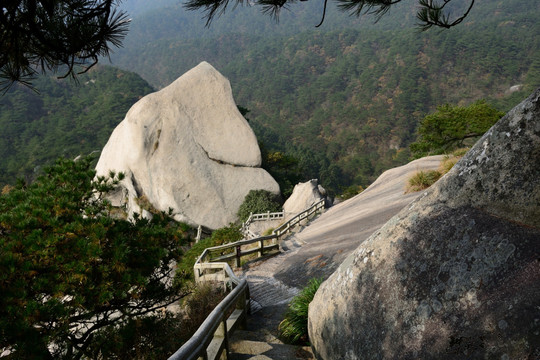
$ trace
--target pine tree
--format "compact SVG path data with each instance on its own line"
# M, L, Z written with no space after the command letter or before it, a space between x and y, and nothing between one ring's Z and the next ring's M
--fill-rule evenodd
M84 157L76 161L60 159L32 184L27 185L21 182L14 188L5 190L0 197L0 348L9 349L16 358L80 358L92 343L93 335L101 331L151 313L176 301L184 295L183 291L170 280L174 275L174 263L181 258L180 246L186 238L180 227L165 214L158 213L150 220L138 218L129 221L111 216L114 210L102 195L110 190L122 179L122 175L111 173L109 178L95 177L91 158Z

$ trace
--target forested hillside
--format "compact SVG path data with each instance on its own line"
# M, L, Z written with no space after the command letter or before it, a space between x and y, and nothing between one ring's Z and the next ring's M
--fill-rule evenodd
M135 18L126 46L113 57L114 64L135 71L157 88L163 87L203 60L208 61L230 79L237 103L251 110L248 116L254 129L267 148L286 152L301 160L305 178L319 177L324 185L337 192L351 184L367 185L384 169L404 163L409 159L408 145L415 139L415 131L418 121L437 106L446 103L464 105L483 98L504 112L526 97L540 82L540 2L482 0L475 5L475 10L463 24L450 30L420 32L414 28L414 10L409 3L393 10L374 26L372 18L349 18L332 9L321 29L313 29L320 19L320 9L311 2L283 14L279 24L272 23L272 19L253 15L259 9L247 8L231 11L217 21L205 32L190 30L205 25L198 14L185 14L178 6ZM509 91L513 85L521 85L516 92Z
M98 67L81 76L78 83L66 79L60 80L53 76L41 76L33 83L39 94L24 86L16 86L0 98L0 184L0 189L6 184L13 184L17 178L22 177L29 180L35 177L43 165L50 165L58 156L74 157L80 154L87 154L93 151L101 151L113 130L134 102L153 90L139 75L133 73L108 67Z
M268 151L285 153L290 164L299 159L303 179L319 178L324 185L335 193L352 184L366 186L385 169L402 164L409 160L408 145L415 140L418 121L441 104L466 105L483 98L504 112L528 95L540 82L540 2L478 0L473 11L463 24L449 30L420 32L415 27L414 1L400 3L374 25L374 17L352 18L330 6L324 24L319 28L313 27L320 21L322 4L312 1L295 4L290 11L282 11L279 24L255 7L231 8L207 29L200 13L186 12L176 0L149 2L134 0L122 4L134 18L125 45L112 56L113 65L139 73L148 83L130 72L101 67L80 77L79 84L47 76L41 77L35 82L39 95L24 87L15 87L0 99L0 184L13 183L16 177L32 178L42 165L61 155L69 157L101 149L115 126L137 99L151 91L149 83L156 88L164 87L201 61L208 61L230 79L236 103L250 110L247 116L258 137Z

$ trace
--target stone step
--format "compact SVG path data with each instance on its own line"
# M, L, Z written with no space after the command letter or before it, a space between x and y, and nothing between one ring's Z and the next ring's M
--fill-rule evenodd
M289 251L294 250L301 247L306 243L293 235L289 237L285 240L281 242L280 246L281 246L282 251L286 252Z
M310 347L295 346L291 345L248 340L242 340L231 343L230 348L230 359L235 360L273 360L314 359L314 357Z
M269 329L261 328L257 329L247 330L237 329L235 330L231 339L231 341L237 342L246 340L260 342L265 342L271 344L284 344L280 339L276 337L276 333L272 333Z
M287 303L297 294L299 290L295 288L288 287L279 281L273 278L264 277L248 277L248 280L251 298L262 306L275 305Z
M253 314L261 310L262 309L262 305L252 298L250 300L250 310L251 314Z

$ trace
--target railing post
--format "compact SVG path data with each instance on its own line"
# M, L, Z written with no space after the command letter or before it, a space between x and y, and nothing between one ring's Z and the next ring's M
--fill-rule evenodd
M236 266L237 268L241 267L241 246L236 246Z
M217 359L229 359L229 349L228 336L227 329L226 318L224 317L216 331L214 335L218 337L223 337L224 339L224 346L225 356L223 356L223 351Z
M229 287L229 282L230 280L226 271L224 267L223 269L223 292L226 293L227 293L228 285ZM232 286L231 287L232 289Z
M247 293L249 288L245 288L247 289L241 293L243 294L240 296L239 303L238 302L236 308L242 310L241 320L240 325L239 323L240 328L245 329L247 324L247 314L250 313L249 309L246 309L246 304L248 300Z
M259 246L258 257L262 257L264 252L264 241L262 240L259 241Z
M203 226L199 225L197 230L197 234L195 240L196 244L197 243L201 240L202 234L202 227Z

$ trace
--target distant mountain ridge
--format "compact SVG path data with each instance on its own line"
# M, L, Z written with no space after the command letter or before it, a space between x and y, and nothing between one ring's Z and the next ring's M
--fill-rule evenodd
M330 7L325 24L317 30L313 27L320 19L321 4L311 1L300 4L291 12L284 11L279 24L252 7L230 10L206 29L199 13L186 13L176 1L147 2L134 0L124 3L133 16L133 23L124 48L117 50L112 59L114 64L138 73L156 88L165 86L201 61L208 61L230 80L236 102L252 111L248 115L251 126L268 150L284 152L297 158L302 166L305 179L319 178L324 187L335 193L352 184L366 186L385 169L406 163L409 157L408 144L414 140L417 121L437 106L446 102L463 105L484 97L501 110L507 110L527 96L540 82L540 2L479 0L467 21L452 30L418 33L414 28L414 1L404 2L388 14L373 26L374 17L353 18ZM39 172L39 168L59 155L72 156L101 149L112 130L135 101L153 89L149 84L131 72L102 67L81 77L79 87L68 80L59 81L51 77L42 77L35 82L42 95L38 96L25 88L16 88L0 99L0 184L13 183L20 176L30 179ZM150 3L164 5L157 9L150 9Z
M307 31L322 33L350 29L389 30L413 28L417 22L416 15L418 4L417 0L404 1L395 5L378 21L376 16L367 14L360 17L352 16L347 12L340 11L335 2L329 2L324 22L320 28L314 28L322 19L323 2L307 1L289 5L281 10L278 21L261 12L261 6L242 5L237 7L229 6L223 15L215 18L209 27L205 27L206 23L203 12L185 10L183 3L177 0L162 0L149 2L140 0L135 0L122 3L122 8L133 16L130 32L127 38L127 47L136 42L140 44L147 41L170 39L209 38L233 34L260 35L267 37L294 35ZM525 3L519 0L477 0L473 9L465 21L466 24L481 23L490 20L506 21L522 16L531 15L540 10L540 4ZM470 0L453 0L449 3L450 11L454 14L461 13L468 4Z
M102 149L114 128L124 117L129 108L141 97L153 91L152 87L137 74L105 66L99 66L79 77L78 83L67 79L59 80L53 75L40 77L33 83L39 94L24 86L16 86L0 98L0 190L6 184L13 184L18 177L31 180L39 174L42 166L50 164L59 156L72 157Z
M352 184L366 186L385 169L403 164L409 159L408 144L414 141L417 122L438 105L448 103L465 105L483 97L503 111L508 110L528 95L540 82L540 2L482 0L476 2L474 10L464 23L450 30L419 32L414 28L415 21L414 1L403 2L374 25L373 15L356 19L331 8L323 26L315 30L314 26L320 19L321 4L310 1L301 3L290 12L284 11L278 24L252 7L230 9L207 29L197 13L188 14L178 5L135 17L124 49L118 51L113 58L114 65L135 71L157 88L163 87L201 61L208 61L230 79L235 98L239 104L251 110L248 116L257 135L269 149L282 151L300 158L306 179L319 178L325 187L336 192ZM517 92L508 91L513 85L520 85Z

